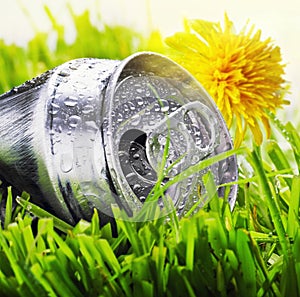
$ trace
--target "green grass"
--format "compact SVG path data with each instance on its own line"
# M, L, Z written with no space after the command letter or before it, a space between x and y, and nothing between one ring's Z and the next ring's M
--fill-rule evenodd
M209 203L195 214L189 213L180 220L172 212L167 220L161 219L139 223L122 220L117 220L118 238L111 237L110 224L99 229L99 217L95 213L91 222L81 221L74 227L68 225L28 202L25 192L19 200L21 206L12 212L12 196L9 188L4 226L0 230L0 296L181 296L300 296L300 244L299 211L300 179L298 174L300 166L300 141L299 130L290 123L285 124L271 115L273 136L260 147L237 150L239 162L239 187L237 203L232 213L227 202L217 197L213 181L208 174L205 181L212 194ZM63 28L51 18L59 36L57 49L52 53L46 46L47 34L37 34L26 49L0 42L1 53L0 60L1 73L0 80L0 91L4 91L54 66L73 58L88 56L121 59L137 50L152 49L154 45L146 38L128 28L120 27L106 27L100 32L90 24L88 14L73 17L79 34L73 45L67 45L63 38ZM189 170L199 170L213 160L208 160ZM37 222L24 209L30 210L41 217ZM157 188L158 196L163 189Z
M52 51L48 46L48 33L36 32L35 36L28 44L26 48L14 45L6 45L4 40L0 40L0 67L1 71L0 82L0 94L17 85L69 60L84 57L106 58L113 59L122 59L137 51L148 50L163 51L161 36L158 32L153 32L146 37L130 28L119 26L110 26L104 25L103 31L98 30L91 22L88 10L81 15L75 15L70 8L77 34L75 40L72 44L68 44L65 40L65 28L57 22L50 9L46 7L44 7L52 23L53 29L57 35L57 40L56 45Z

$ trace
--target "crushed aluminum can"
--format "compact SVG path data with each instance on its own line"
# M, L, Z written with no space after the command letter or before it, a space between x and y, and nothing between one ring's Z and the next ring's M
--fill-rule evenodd
M32 201L70 224L74 224L81 219L90 219L96 207L104 223L115 216L112 208L116 206L124 210L133 221L153 219L139 215L141 210L154 204L165 211L169 200L179 216L183 215L197 202L200 208L205 203L206 191L202 178L208 171L213 173L214 181L217 186L237 180L237 161L234 155L216 163L198 172L191 172L190 168L203 160L233 148L230 135L221 114L211 98L199 83L187 71L171 60L159 54L141 51L121 61L89 58L76 59L65 63L23 84L0 96L0 174L3 179L21 191L25 190L30 194ZM162 195L155 202L149 198L158 182L165 189ZM237 185L232 185L227 198L232 209L236 201ZM187 177L175 183L170 182L185 171ZM220 196L224 195L224 186L217 189Z

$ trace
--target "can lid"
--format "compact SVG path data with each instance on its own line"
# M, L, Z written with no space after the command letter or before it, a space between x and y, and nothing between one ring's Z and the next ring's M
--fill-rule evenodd
M201 207L206 201L206 190L203 184L202 177L210 170L213 174L215 182L217 186L237 179L237 167L235 155L226 159L214 164L200 172L192 172L189 168L202 160L232 148L232 143L230 135L221 114L211 98L197 81L183 68L169 59L161 55L147 52L141 52L133 55L122 61L110 78L104 102L104 111L105 123L103 129L103 135L106 159L111 178L117 193L121 198L121 204L134 220L154 219L150 217L141 216L141 210L156 205L162 210L161 215L165 215L175 207L178 215L182 215L196 202ZM230 191L229 201L232 208L235 202L237 187L233 186ZM179 174L186 171L186 178L175 183L170 181L175 181ZM158 200L154 200L154 187L160 194Z

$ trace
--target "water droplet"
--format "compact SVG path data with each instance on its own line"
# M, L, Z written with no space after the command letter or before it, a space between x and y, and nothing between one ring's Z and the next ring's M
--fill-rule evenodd
M65 153L67 154L62 154L61 156L60 167L63 172L66 173L71 171L73 167L73 156L70 154Z
M64 100L64 104L69 107L73 107L77 105L78 103L78 97L74 96L70 96L68 97Z
M165 145L166 143L166 137L164 135L160 134L158 137L158 141L161 145Z
M52 121L52 127L55 128L60 125L62 124L62 122L61 118L57 117L54 117Z
M148 123L149 126L152 126L156 124L157 123L153 120L149 120Z
M98 130L98 127L94 121L87 121L85 122L87 129L88 130L93 131L93 132Z
M134 192L135 191L140 190L141 186L138 184L134 184L133 187Z
M117 122L121 122L125 119L123 119L123 114L122 113L118 113L117 118Z
M178 106L174 105L170 108L171 113L172 112L173 112L177 110L178 108Z
M78 69L77 65L73 64L70 64L69 67L71 70L77 70Z
M180 211L185 207L185 203L180 203L178 206L178 210Z
M232 144L230 142L226 142L226 144L224 146L224 151L227 151L231 149L232 148Z
M152 171L150 171L144 176L148 179L152 179L155 178L155 177Z
M90 96L92 95L88 96L87 95L86 100L90 102L94 100L95 99L94 96Z
M144 103L144 101L142 97L136 97L136 101L139 106L142 106Z
M136 178L136 174L133 172L128 173L125 177L127 179L125 180L135 179Z
M131 125L136 126L140 123L141 117L139 114L136 114L131 117L131 122L130 120Z
M160 102L161 108L161 112L167 112L169 109L169 102L167 100L163 99L161 99Z
M178 93L176 89L170 88L169 91L171 96L175 96L179 94Z
M128 105L130 110L134 111L136 108L134 103L130 101L129 100Z
M77 91L83 90L87 89L87 86L85 82L79 81L75 81L73 84L74 89Z
M193 155L192 158L192 164L195 164L199 162L200 161L200 157L197 155Z
M138 150L137 149L136 147L131 147L130 149L130 153L131 151L132 153Z
M82 110L83 115L84 114L88 114L93 112L94 111L94 107L91 105L85 105Z
M64 69L60 71L59 75L63 77L66 77L70 75L70 71L68 69Z
M155 112L159 112L161 108L159 104L157 103L155 103L154 106L154 110Z
M169 176L176 176L178 174L178 170L174 167L175 168L172 168L169 174L171 175Z
M127 104L123 104L123 109L125 113L128 113L129 112L129 108Z
M59 112L60 108L60 107L59 105L52 102L50 107L49 110L49 114L55 115Z
M69 117L69 126L73 128L75 128L81 123L81 119L80 117L76 115L73 115Z
M57 133L54 133L52 137L52 141L53 143L57 143L61 142L61 135ZM56 130L55 132L57 132Z
M137 160L138 159L140 158L140 155L137 153L136 152L133 156L133 158Z
M202 140L201 139L197 139L195 142L196 146L201 147L202 145Z

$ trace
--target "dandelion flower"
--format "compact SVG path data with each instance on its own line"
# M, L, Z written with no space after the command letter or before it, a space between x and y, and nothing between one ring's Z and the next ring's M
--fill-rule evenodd
M246 25L239 33L235 33L233 24L225 14L224 30L220 24L201 20L185 20L185 32L179 32L166 39L166 43L175 50L174 59L194 75L214 99L222 114L229 128L235 124L235 146L239 146L243 140L248 127L251 131L257 144L261 144L263 138L260 123L265 127L267 138L270 134L270 128L268 116L268 112L273 112L282 105L289 103L283 98L286 91L285 82L283 78L284 70L279 47L273 45L270 38L261 41L261 31L254 32L253 26L248 30Z

